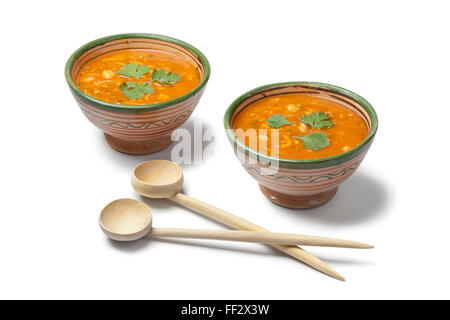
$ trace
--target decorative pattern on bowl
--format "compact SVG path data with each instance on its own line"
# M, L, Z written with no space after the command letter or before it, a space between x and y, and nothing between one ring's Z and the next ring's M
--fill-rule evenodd
M290 82L267 85L252 90L237 98L226 111L224 119L224 125L229 139L233 146L234 152L246 171L259 183L261 191L269 200L280 205L293 208L309 208L319 206L327 202L336 194L339 185L354 173L364 158L374 138L378 125L378 120L375 110L366 100L352 92L342 88L328 84L311 82ZM365 140L353 149L338 155L321 159L305 160L279 159L271 157L251 149L238 140L231 129L234 119L239 112L253 102L268 96L290 93L303 93L301 92L315 95L336 101L351 109L364 119L369 130L368 135Z
M109 144L115 149L122 152L133 154L143 154L156 152L170 145L172 132L186 122L198 103L204 91L210 75L210 66L208 60L199 50L188 44L179 40L159 35L135 33L133 34L123 34L111 36L92 41L75 51L67 62L65 70L66 79L72 93L79 105L83 113L92 123L103 131ZM79 90L75 83L77 75L84 64L94 58L107 53L123 49L156 49L175 54L191 61L195 64L202 80L195 89L187 94L172 100L154 104L138 106L120 105L105 102L91 97Z

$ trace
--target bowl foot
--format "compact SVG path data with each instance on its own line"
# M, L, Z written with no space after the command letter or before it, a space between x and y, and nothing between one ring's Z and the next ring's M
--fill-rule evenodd
M171 135L160 137L153 139L134 141L119 139L121 138L114 137L105 133L105 136L108 143L112 148L118 151L129 154L138 155L154 153L166 148L172 143Z
M271 201L281 206L291 208L312 208L320 206L327 202L337 193L338 187L319 193L310 195L300 196L296 196L284 194L277 191L272 190L260 184L259 185L260 189L265 196Z

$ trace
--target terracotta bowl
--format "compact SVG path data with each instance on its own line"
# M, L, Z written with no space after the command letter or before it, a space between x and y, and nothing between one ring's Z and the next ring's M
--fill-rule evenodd
M109 36L89 42L74 52L68 60L65 69L65 76L72 93L84 114L92 123L103 131L110 146L119 151L131 154L144 154L156 152L167 147L171 144L171 133L187 120L196 106L204 90L210 75L210 66L206 57L198 50L192 46L182 41L164 36L152 34L133 33ZM119 105L106 102L93 98L78 89L75 83L79 72L83 65L97 56L121 49L149 49L155 49L175 54L195 64L201 77L201 82L194 90L182 96L172 100L148 105L135 106Z
M364 99L351 91L329 84L309 82L287 82L268 85L256 88L244 94L235 100L227 110L224 119L224 125L229 139L233 146L236 155L245 169L259 184L261 190L266 197L273 202L282 206L294 208L310 208L319 206L327 202L336 194L339 185L355 172L369 149L377 130L378 122L376 113L372 106ZM365 140L353 149L335 156L311 160L294 160L271 157L251 149L237 139L232 129L234 119L241 110L253 102L269 96L290 93L303 93L312 94L338 102L354 111L364 119L369 129L369 133Z

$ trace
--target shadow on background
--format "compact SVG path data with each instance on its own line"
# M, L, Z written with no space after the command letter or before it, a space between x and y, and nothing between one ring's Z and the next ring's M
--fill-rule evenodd
M372 261L368 261L352 259L344 259L330 258L326 258L320 255L314 254L317 257L326 263L335 266L345 266L349 265L354 266L371 266L376 265L376 263Z
M106 140L105 136L102 132L98 132L99 143L102 147L101 152L105 154L109 158L117 162L125 168L133 168L142 162L150 160L162 159L171 160L171 155L174 148L177 144L182 142L183 137L178 141L174 141L169 147L156 153L144 155L131 155L119 152L110 147ZM215 139L214 141L214 135L210 141L203 141L202 137L195 137L194 132L195 123L199 121L202 125L201 135L212 128L202 119L191 118L178 129L186 129L190 134L190 140L189 142L191 146L192 154L189 158L193 161L194 145L194 139L201 139L201 153L202 157L201 162L208 158L208 154L205 154L205 149L214 148ZM185 164L181 163L180 165L184 170L192 166L192 164Z
M335 197L321 207L310 209L284 209L280 212L284 214L294 214L298 215L303 219L314 221L330 225L345 225L363 223L373 219L381 215L388 204L391 196L388 189L378 180L363 173L357 172L341 185Z
M139 251L152 245L150 239L143 238L135 241L124 242L112 240L113 239L107 239L107 240L111 246L120 251L128 253L131 253Z
M266 245L254 243L255 248L246 248L234 246L226 242L229 241L213 241L216 243L206 242L205 240L195 239L152 238L147 238L143 238L135 241L125 242L116 241L109 239L107 240L111 246L120 251L128 253L136 252L153 245L157 242L171 244L181 246L188 246L213 250L224 250L233 252L258 255L279 256L284 256L282 253Z
M189 239L182 239L156 238L151 241L160 242L174 244L174 245L189 246L214 250L224 250L234 252L249 254L261 255L278 256L286 256L275 249L269 247L268 245L260 244L256 243L252 245L259 246L254 249L245 248L241 248L228 244L226 244L230 241L223 241L217 240L214 244L210 242L206 243L205 240Z

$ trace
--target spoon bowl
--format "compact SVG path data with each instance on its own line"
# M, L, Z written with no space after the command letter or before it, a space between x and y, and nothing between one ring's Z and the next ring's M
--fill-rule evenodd
M126 199L119 199L111 202L103 209L100 215L99 223L102 230L109 238L118 241L133 241L144 237L152 230L152 216L150 208L145 204L137 200L124 198Z
M151 198L170 198L177 194L180 191L184 181L182 169L176 163L166 160L150 160L140 164L134 169L132 177L132 185L136 192L143 196Z

